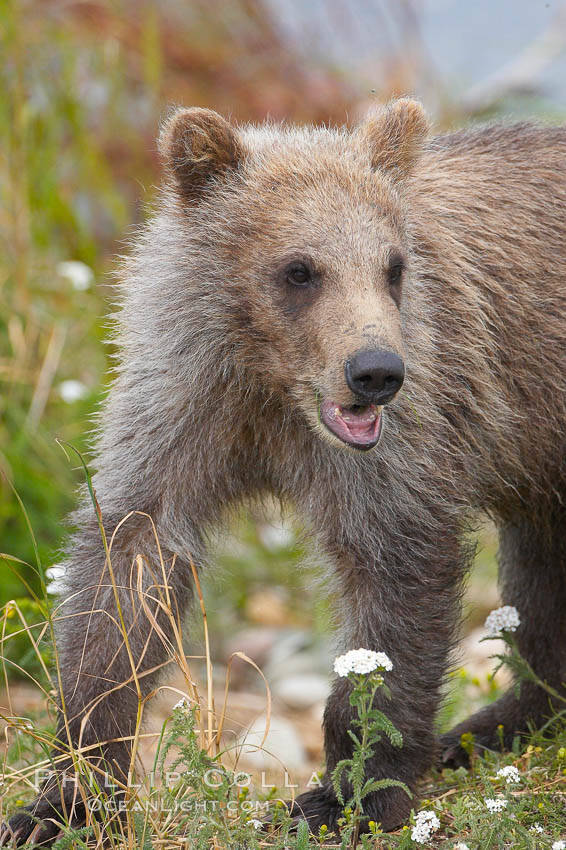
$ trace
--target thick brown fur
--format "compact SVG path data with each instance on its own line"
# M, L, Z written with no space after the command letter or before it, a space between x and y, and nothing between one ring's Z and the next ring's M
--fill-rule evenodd
M119 367L101 418L94 483L109 534L129 511L144 511L154 519L168 565L177 557L170 579L180 611L192 597L189 557L204 565L207 534L230 506L269 492L296 507L327 559L338 596L341 649L365 647L388 652L395 666L388 679L394 699L384 708L405 737L401 751L382 743L368 767L371 776L401 779L413 788L435 757L435 717L450 650L457 634L460 588L470 557L462 538L470 518L483 510L501 527L502 600L519 608L523 623L516 634L521 649L536 671L558 689L566 678L566 242L566 129L531 125L489 126L425 140L426 118L417 103L404 101L390 105L356 130L270 126L235 128L211 112L190 110L178 113L163 130L162 147L171 181L165 186L157 213L139 235L124 269L118 327ZM75 742L86 707L93 708L81 736L84 744L132 734L138 702L121 636L96 520L87 498L74 518L78 529L69 546L66 614L94 610L94 614L62 621L59 648L67 708ZM406 384L385 410L384 434L374 451L360 453L339 443L319 421L318 404L324 397L346 406L355 401L344 379L344 361L363 348L387 348L405 359ZM543 693L522 684L519 699L512 692L445 737L445 759L459 760L459 732L471 729L479 746L495 746L500 723L507 741L546 718L552 709ZM156 568L157 557L149 520L136 514L115 535L112 560L118 583L129 588L134 557L140 552ZM122 604L140 674L162 664L167 648L142 614L135 593L123 590ZM347 682L337 680L324 719L328 771L350 751ZM324 788L301 795L295 809L316 829L323 823L335 830L339 809L327 779ZM401 823L414 803L398 788L368 798L365 814L389 830ZM289 260L306 258L315 269L315 285L303 289L290 286L283 272ZM49 817L62 806L58 788L41 795L30 810L38 817ZM129 745L116 743L103 749L115 770L127 773ZM400 291L389 288L386 269L393 251L406 266ZM22 842L33 822L22 812L11 821ZM140 678L144 696L155 686L155 672ZM148 566L142 587L156 583Z

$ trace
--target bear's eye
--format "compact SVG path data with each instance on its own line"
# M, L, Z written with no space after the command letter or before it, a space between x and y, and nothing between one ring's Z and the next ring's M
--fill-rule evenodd
M388 282L390 287L398 287L401 282L402 276L403 276L404 266L401 261L395 261L389 266L388 273Z
M312 280L312 275L310 269L303 263L297 262L290 265L286 271L286 280L292 285L302 287L309 285Z

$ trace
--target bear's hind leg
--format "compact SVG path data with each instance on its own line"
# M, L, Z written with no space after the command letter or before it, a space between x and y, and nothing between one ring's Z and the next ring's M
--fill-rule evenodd
M566 696L566 512L561 511L550 520L547 516L543 526L526 523L519 525L505 525L500 532L500 583L503 604L514 606L519 612L521 623L514 635L521 653L541 679ZM461 734L468 732L473 733L477 749L500 749L502 738L505 748L510 748L515 736L527 734L530 726L539 727L557 710L565 709L566 705L550 698L545 691L531 683L522 681L518 698L512 688L494 703L473 715L441 738L443 764L454 766L466 764L468 758L460 746Z

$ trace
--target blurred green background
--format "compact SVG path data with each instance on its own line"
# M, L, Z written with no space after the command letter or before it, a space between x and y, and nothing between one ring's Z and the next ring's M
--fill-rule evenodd
M563 113L564 14L562 5L535 2L463 3L384 0L360 3L324 0L311 4L254 0L76 2L49 0L6 0L0 6L0 389L0 551L35 564L33 539L13 488L25 505L44 567L57 563L67 515L82 473L55 442L57 437L88 453L90 419L105 390L110 347L105 344L105 319L112 297L112 269L132 226L145 219L160 174L155 142L160 120L171 103L209 106L240 121L273 119L300 122L352 122L374 101L409 92L420 95L441 129L500 115L542 114L558 119ZM268 533L262 519L243 517L238 547L219 547L227 578L209 586L210 607L231 625L259 619L253 600L262 588L270 587L272 616L309 628L325 628L324 603L314 605L309 574L297 568L304 554L296 535L283 529ZM0 604L27 595L23 579L37 592L39 583L33 570L0 560ZM489 531L475 581L479 599L493 601L494 541ZM500 39L492 39L496 6Z

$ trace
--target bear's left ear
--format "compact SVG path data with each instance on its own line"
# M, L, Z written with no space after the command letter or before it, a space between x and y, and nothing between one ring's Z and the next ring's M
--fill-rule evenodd
M390 173L394 179L402 179L410 173L419 157L430 128L429 120L420 102L405 98L393 101L377 112L370 115L357 129L356 133L365 148L369 150L373 167Z
M235 129L222 117L217 113L208 109L194 107L178 109L163 126L159 139L159 150L164 159L166 168L174 179L180 194L189 201L197 201L209 177L218 176L230 168L235 168L244 157L245 152Z

